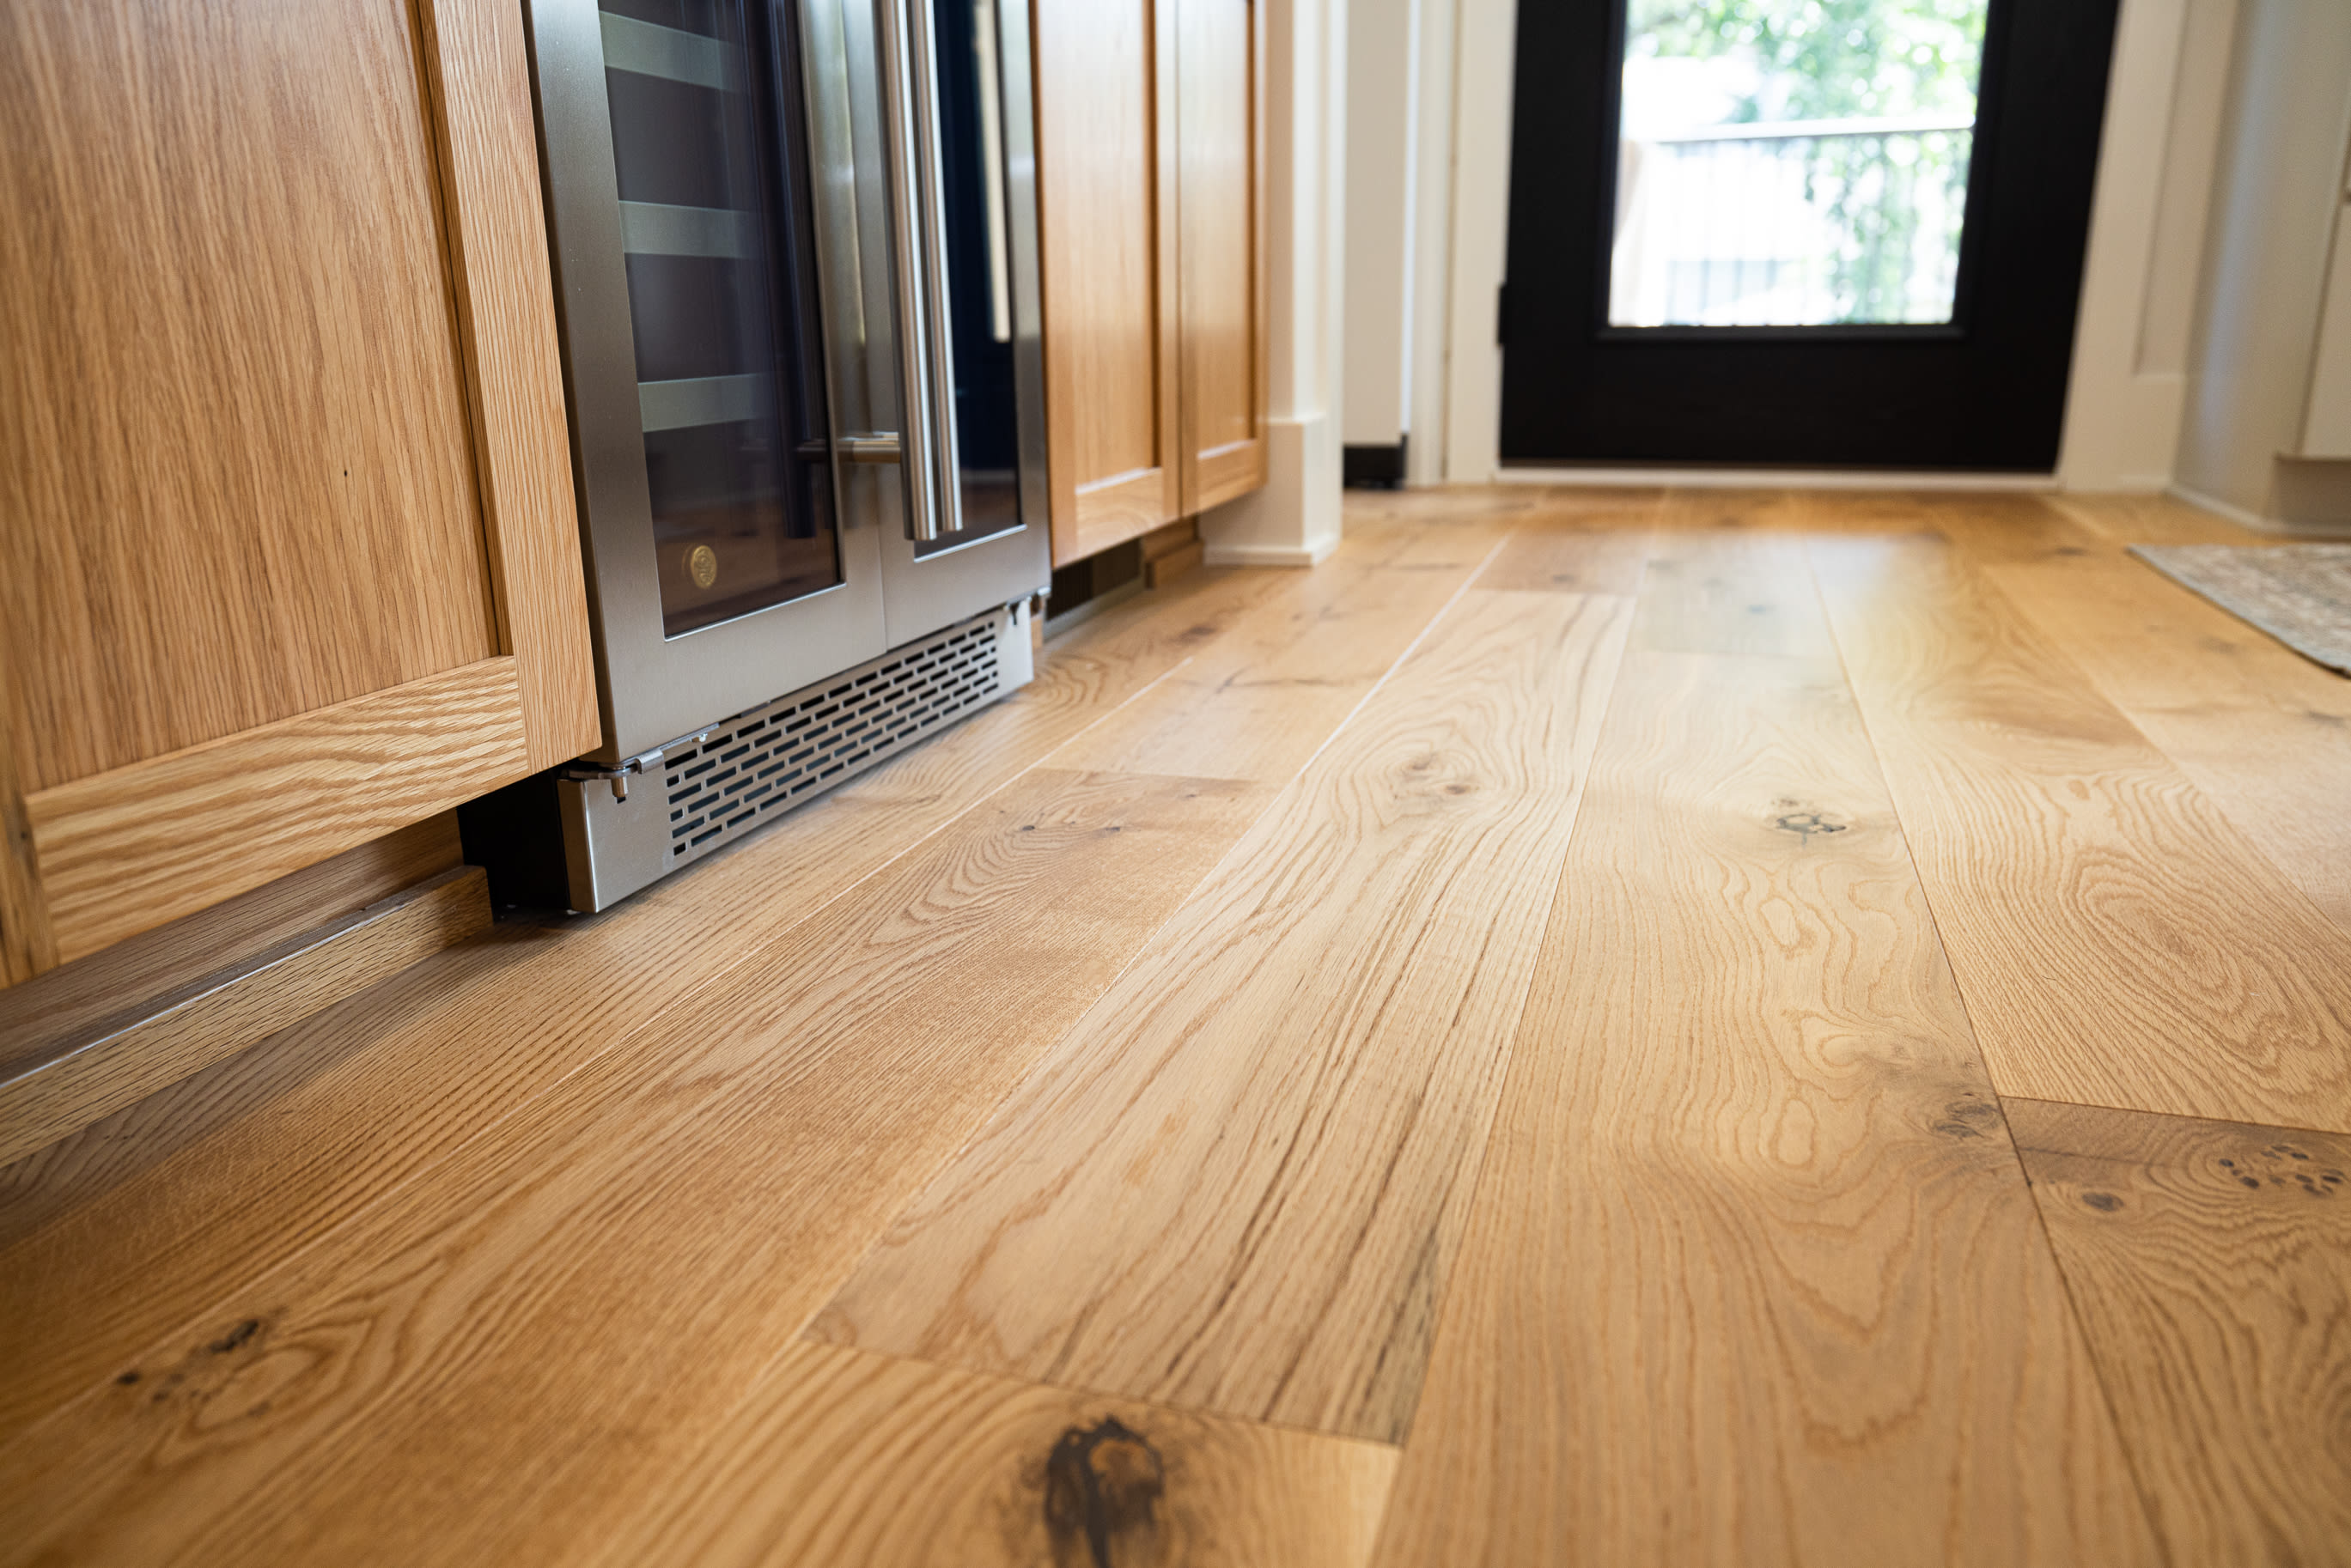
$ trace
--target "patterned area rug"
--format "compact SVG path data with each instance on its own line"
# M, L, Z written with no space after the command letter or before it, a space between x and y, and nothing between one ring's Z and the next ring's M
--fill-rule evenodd
M2338 672L2351 674L2351 545L2308 545L2253 547L2225 545L2134 546L2131 552L2189 588L2281 640L2311 659Z

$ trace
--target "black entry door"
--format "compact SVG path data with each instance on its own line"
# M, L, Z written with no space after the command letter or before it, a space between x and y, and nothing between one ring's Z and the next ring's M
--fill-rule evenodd
M1521 0L1519 23L1504 342L1501 453L1505 462L1778 465L2049 471L2057 454L2117 0Z

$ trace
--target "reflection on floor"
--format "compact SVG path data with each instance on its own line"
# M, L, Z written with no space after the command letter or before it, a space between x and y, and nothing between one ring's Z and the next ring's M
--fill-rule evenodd
M599 918L500 929L0 1174L0 1559L62 1563L768 1564L2321 1563L2351 1557L2351 689L2124 556L2128 541L2248 537L2168 503L1519 489L1382 496L1354 505L1342 554L1315 572L1196 573L1071 630L1032 690L753 841Z

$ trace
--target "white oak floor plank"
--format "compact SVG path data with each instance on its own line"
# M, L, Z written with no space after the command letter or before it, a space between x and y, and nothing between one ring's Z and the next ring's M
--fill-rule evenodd
M2154 1556L2137 1499L1852 700L1834 660L1635 650L1627 654L1584 802L1376 1562L1385 1568L1522 1568L1604 1563L1754 1568L1817 1563L2145 1564ZM1788 558L1744 586L1784 628L1806 618L1810 581ZM1710 601L1709 574L1754 560L1736 545L1649 580L1648 594Z
M2337 1568L2351 1563L2351 1137L2012 1099L2007 1111L2049 1233L2172 1563L2266 1568Z
M1395 1449L1029 1384L801 1341L792 1345L735 1414L714 1428L673 1479L642 1489L650 1504L604 1538L582 1568L1040 1568L1049 1564L1084 1568L1364 1568L1398 1459Z
M2223 1119L2351 1131L2351 937L2333 923L1956 550L1936 538L1817 544L1812 551L1838 641L1994 1081L2004 1095Z
M816 1325L821 1338L991 1371L1352 1436L1392 1439L1409 1423L1430 1332L1626 622L1621 598L1473 590L1437 626L972 1145L893 1228Z
M1288 573L1242 623L1135 701L1055 753L1054 766L1288 783L1507 535L1506 519L1422 531L1386 548L1383 540L1339 555L1313 572Z

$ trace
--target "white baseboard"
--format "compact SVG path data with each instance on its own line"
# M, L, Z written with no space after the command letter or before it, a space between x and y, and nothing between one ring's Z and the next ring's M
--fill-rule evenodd
M1338 539L1327 536L1304 546L1254 544L1207 544L1204 548L1203 564L1207 566L1292 567L1311 567L1328 557L1337 547Z
M1497 483L1520 484L1614 486L1669 486L1688 488L1841 489L2054 493L2060 486L2055 475L2044 473L1930 472L1890 471L1598 467L1544 468L1516 466L1501 468L1494 476Z
M1206 565L1241 566L1311 566L1328 556L1336 546L1342 531L1342 461L1335 423L1323 412L1273 417L1267 421L1267 481L1259 489L1201 514L1199 524Z
M2225 502L2175 482L2165 486L2164 494L2254 531L2283 537L2311 539L2341 539L2351 536L2351 526L2341 527L2320 524L2300 524L2270 517Z

